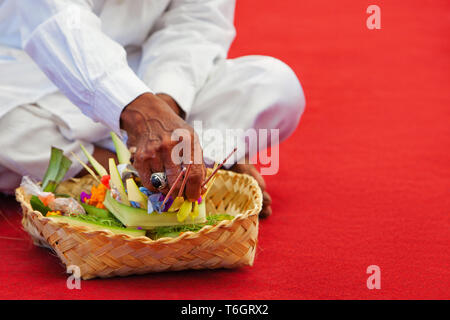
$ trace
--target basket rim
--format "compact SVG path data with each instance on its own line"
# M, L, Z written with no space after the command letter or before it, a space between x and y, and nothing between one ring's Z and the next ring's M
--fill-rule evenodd
M102 235L108 238L120 238L124 241L128 241L139 242L143 244L171 244L176 243L184 239L194 239L208 233L213 232L221 228L230 228L236 223L238 223L253 216L258 215L262 207L262 192L256 180L251 176L247 174L238 173L227 170L218 170L217 175L242 176L250 181L249 187L255 192L256 205L252 208L248 209L243 213L238 214L231 220L224 220L213 226L209 225L204 226L200 230L195 232L191 231L187 231L176 237L164 237L154 240L146 236L133 236L125 234L121 234L115 233L107 229L101 230L92 230L85 226L75 226L66 222L56 221L52 218L43 216L41 212L32 209L30 202L25 200L25 193L22 187L15 189L16 199L21 205L26 207L27 213L23 212L23 215L33 213L41 222L49 223L53 226L67 228L83 234L94 235Z

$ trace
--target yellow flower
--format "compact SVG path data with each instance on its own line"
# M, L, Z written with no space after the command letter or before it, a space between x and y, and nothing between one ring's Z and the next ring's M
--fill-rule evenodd
M185 201L184 201L179 210L177 214L177 220L180 222L184 222L188 216L191 212L192 208L192 202L191 202L187 200Z
M59 210L57 211L48 211L46 215L47 216L60 216L62 215L60 211Z

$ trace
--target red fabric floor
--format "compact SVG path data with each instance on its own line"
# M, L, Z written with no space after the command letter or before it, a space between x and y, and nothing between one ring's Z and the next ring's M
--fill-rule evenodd
M231 51L231 57L249 54L263 54L278 57L291 65L301 80L307 97L307 108L298 130L280 149L280 175L267 177L268 188L274 199L273 216L260 224L260 240L254 267L234 270L180 272L104 280L83 281L81 290L67 290L66 275L57 258L44 249L33 247L20 227L19 215L13 201L3 198L1 203L0 242L0 298L89 299L306 299L383 299L450 298L449 250L450 176L450 2L446 0L420 1L375 1L381 8L382 30L367 30L366 23L368 1L246 0L238 2L236 22L239 33ZM373 264L381 267L381 290L367 290L366 267Z

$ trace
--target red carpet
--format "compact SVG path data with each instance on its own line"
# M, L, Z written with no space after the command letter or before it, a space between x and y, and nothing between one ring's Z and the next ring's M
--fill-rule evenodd
M261 222L259 247L254 267L230 271L192 271L103 280L82 281L82 290L66 290L66 276L57 258L44 249L33 247L20 227L20 219L13 202L3 198L0 231L0 298L89 299L325 299L387 299L450 298L449 244L450 184L450 2L446 0L420 1L375 1L381 8L382 30L367 30L366 23L368 1L247 0L238 2L237 17L238 36L230 55L263 54L278 57L291 65L301 79L307 97L307 108L297 132L282 145L279 176L267 177L268 187L274 199L273 216ZM373 264L381 267L381 290L367 290L366 267Z

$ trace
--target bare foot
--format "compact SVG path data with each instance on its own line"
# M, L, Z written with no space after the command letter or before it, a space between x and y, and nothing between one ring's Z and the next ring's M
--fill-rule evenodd
M253 164L238 164L238 163L230 168L230 170L238 173L242 173L247 174L255 178L259 185L261 189L263 196L263 205L262 209L260 213L260 217L265 218L271 215L272 213L271 205L272 201L271 197L266 190L265 192L266 184L262 176Z

